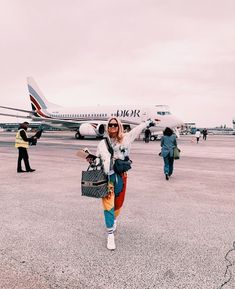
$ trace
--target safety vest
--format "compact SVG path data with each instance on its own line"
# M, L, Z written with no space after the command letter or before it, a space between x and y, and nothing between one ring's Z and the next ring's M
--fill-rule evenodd
M25 129L21 129L17 132L15 142L15 146L16 148L20 147L27 148L29 147L29 143L23 140L20 134L21 131ZM27 133L26 136L27 138Z

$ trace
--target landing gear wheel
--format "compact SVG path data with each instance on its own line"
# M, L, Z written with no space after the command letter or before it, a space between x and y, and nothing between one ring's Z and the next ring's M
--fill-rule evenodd
M82 137L81 134L78 132L76 132L75 137L77 139L83 139L83 135Z

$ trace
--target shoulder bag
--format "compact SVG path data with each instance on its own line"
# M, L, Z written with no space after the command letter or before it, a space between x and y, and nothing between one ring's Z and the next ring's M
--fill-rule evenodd
M175 160L180 159L180 150L176 145L174 148L173 156Z
M131 169L131 166L132 162L127 155L124 160L118 159L115 160L113 168L114 170L117 174L121 174Z

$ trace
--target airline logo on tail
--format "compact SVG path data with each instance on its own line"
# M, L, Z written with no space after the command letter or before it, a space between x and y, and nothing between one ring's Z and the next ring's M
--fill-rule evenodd
M35 90L28 84L28 87L29 93L32 109L35 113L34 112L34 116L39 117L41 117L50 118L50 117L43 113L42 110L42 109L46 109L47 107L45 103L43 101L39 96Z
M27 80L29 95L31 103L32 109L34 112L34 116L39 117L47 118L51 118L50 113L46 110L50 107L51 108L57 108L61 106L52 103L48 101L47 100L32 77L28 77Z

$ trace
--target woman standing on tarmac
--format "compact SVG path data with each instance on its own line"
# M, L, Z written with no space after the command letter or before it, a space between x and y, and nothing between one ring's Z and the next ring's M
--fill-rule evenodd
M130 148L131 143L139 136L143 129L149 126L153 126L154 124L150 119L144 122L137 126L128 133L123 133L123 127L119 119L115 117L113 117L108 120L106 131L107 131L107 140L110 144L113 150L113 158L111 161L111 155L108 149L107 144L105 139L100 141L98 145L97 151L96 155L102 160L104 168L105 173L107 173L109 177L108 187L109 193L106 197L102 198L102 203L103 205L105 222L108 234L107 239L107 247L109 250L113 250L117 247L115 245L114 232L117 226L116 219L120 213L124 200L125 196L127 180L127 173L125 172L118 174L114 172L113 164L115 159L119 159L123 160L129 156Z
M174 149L177 145L176 138L175 134L173 134L173 130L170 128L168 127L167 126L163 132L163 135L161 139L161 148L162 146L161 153L162 158L163 156L164 162L164 173L167 181L168 180L169 180L170 175L171 176L173 172L174 156Z

